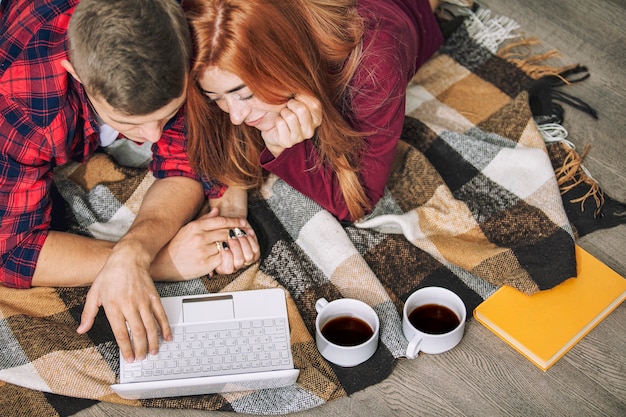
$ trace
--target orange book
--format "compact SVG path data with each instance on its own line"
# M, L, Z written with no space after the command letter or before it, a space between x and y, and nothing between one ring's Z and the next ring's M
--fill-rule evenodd
M582 248L576 245L576 252L578 276L567 280L552 289L541 291L530 296L508 286L501 287L474 310L474 318L544 371L548 369L626 298L626 279L622 277Z

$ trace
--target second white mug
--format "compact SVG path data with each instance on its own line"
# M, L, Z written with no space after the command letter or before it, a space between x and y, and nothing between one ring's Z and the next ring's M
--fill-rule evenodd
M406 301L403 310L403 333L409 342L406 354L407 358L413 359L417 357L420 351L429 354L441 353L451 349L457 345L462 338L467 314L465 305L459 296L446 288L438 287L424 287L411 294Z

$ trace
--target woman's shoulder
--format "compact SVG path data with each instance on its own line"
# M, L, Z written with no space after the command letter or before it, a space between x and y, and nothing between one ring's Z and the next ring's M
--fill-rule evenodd
M405 88L406 84L414 72L414 64L418 47L417 28L409 14L397 3L402 3L402 0L358 0L358 7L359 13L364 20L363 49L360 65L353 79L353 87L358 83L360 89L369 84L374 90L378 90L385 85L387 90L398 82L401 88Z
M422 1L427 3L427 0L357 0L357 9L359 14L364 18L369 29L374 28L383 29L394 32L398 32L404 35L412 35L417 38L417 29L420 25L422 18L423 8L419 7L419 3Z
M357 6L359 13L364 20L365 26L363 44L363 58L365 62L371 60L394 65L400 64L403 68L414 61L418 48L418 23L415 17L415 11L406 5L404 0L358 0ZM411 67L404 70L411 71Z

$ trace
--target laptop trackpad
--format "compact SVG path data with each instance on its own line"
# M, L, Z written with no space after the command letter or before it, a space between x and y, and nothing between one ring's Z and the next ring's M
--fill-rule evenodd
M202 322L234 319L234 305L232 295L215 295L213 296L186 298L182 299L183 311L183 322L188 323Z

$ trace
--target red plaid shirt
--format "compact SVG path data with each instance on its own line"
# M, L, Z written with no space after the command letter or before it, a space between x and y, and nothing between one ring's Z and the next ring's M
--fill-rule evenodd
M82 85L74 80L60 65L61 60L68 59L66 34L70 18L79 0L3 0L0 6L0 254L0 283L10 287L29 288L41 248L46 238L51 220L51 201L49 195L54 167L72 160L83 162L99 147L99 126L88 104ZM183 176L200 180L191 168L187 158L182 109L166 126L161 140L153 146L154 157L150 168L156 177ZM212 187L210 182L203 181L207 197L220 197L224 187Z

